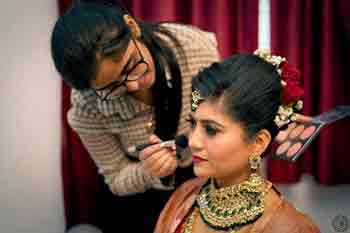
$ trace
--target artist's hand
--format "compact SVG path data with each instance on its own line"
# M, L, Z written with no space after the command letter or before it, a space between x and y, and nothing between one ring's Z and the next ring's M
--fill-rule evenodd
M281 143L292 130L292 129L296 127L300 124L304 123L308 123L312 121L312 117L303 115L301 114L296 114L296 120L294 121L296 124L296 126L294 126L291 124L289 124L287 129L279 132L275 139L276 142Z
M140 159L144 168L146 172L153 176L160 178L166 177L174 173L178 165L176 157L176 151L175 147L173 148L165 147L161 147L159 143L162 141L155 135L151 135L149 142L153 144L153 143L157 143L150 146L141 151L140 155Z

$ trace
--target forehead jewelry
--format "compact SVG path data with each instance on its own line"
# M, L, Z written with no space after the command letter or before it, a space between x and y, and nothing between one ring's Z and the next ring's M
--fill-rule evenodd
M197 108L200 103L200 102L204 101L204 100L203 96L202 98L199 91L198 90L194 90L192 93L192 102L191 107L193 112L196 111Z

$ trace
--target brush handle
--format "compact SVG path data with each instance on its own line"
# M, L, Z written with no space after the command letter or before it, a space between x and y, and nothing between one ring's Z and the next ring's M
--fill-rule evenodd
M349 116L350 116L350 106L349 106L341 105L343 106L338 106L331 110L321 114L314 117L313 118L313 122L318 123L329 124L346 117Z

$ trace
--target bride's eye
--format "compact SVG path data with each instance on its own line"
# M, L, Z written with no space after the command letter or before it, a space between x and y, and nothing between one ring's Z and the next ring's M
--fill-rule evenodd
M218 130L216 127L209 124L205 124L204 127L205 131L208 136L215 136L217 134Z

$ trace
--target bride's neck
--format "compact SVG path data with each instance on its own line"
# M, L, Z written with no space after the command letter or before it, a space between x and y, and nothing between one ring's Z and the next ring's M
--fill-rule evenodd
M238 176L233 177L221 178L214 178L215 182L215 186L218 188L222 188L231 186L242 183L247 180L248 180L250 175L251 175L251 171L246 171L248 172L243 173ZM261 175L261 172L259 171L258 170L257 174Z

